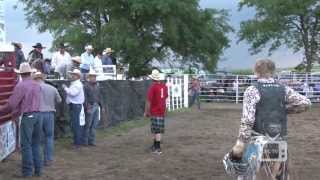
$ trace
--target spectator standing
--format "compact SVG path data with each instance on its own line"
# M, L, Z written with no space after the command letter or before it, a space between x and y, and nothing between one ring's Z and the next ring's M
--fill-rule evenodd
M35 80L39 83L41 88L40 103L40 108L39 106L40 114L40 118L42 122L43 126L42 125L43 136L42 140L44 145L44 164L45 166L49 166L51 165L53 161L54 147L54 121L56 109L55 108L56 103L61 103L62 100L56 88L44 82L45 75L40 72L36 72L33 76L34 80Z
M20 74L22 80L16 86L6 105L0 107L0 113L13 111L22 116L21 124L20 128L21 136L21 141L22 167L22 174L17 176L24 178L32 177L34 172L35 176L42 176L42 160L40 152L41 130L42 124L39 113L40 101L40 94L41 90L40 85L31 78L31 74L32 70L28 63L21 63L18 73Z
M79 56L74 56L76 57L72 57L71 60L72 60L71 71L73 71L75 69L79 69L80 70L81 61L81 57Z
M103 73L102 61L102 57L101 54L97 54L97 55L94 60L93 67L94 71L98 73Z
M116 65L116 60L112 55L114 51L110 48L106 48L105 53L102 58L102 64L105 65Z
M66 101L69 106L70 117L73 134L73 140L74 148L76 149L80 149L80 147L83 143L82 141L83 131L83 127L80 126L80 114L82 110L84 101L84 91L82 82L80 81L81 75L81 74L80 70L76 69L75 68L72 72L68 72L71 74L71 82L72 80L70 87L67 87L67 86L63 84L63 88L66 93Z
M16 69L19 69L21 63L26 62L26 60L24 54L22 50L22 44L20 43L14 43L16 42L12 43L12 46L13 44L15 48L16 62Z
M31 65L32 68L38 70L36 71L41 71L39 72L44 73L45 69L45 63L43 59L35 59Z
M96 129L98 125L99 121L99 115L100 111L99 110L99 106L102 109L100 88L96 80L96 78L98 74L92 70L88 73L88 81L85 85L84 87L85 93L85 102L84 107L86 111L85 136L84 134L84 144L91 146L96 146L96 142L95 137L96 133Z
M196 100L197 102L198 109L200 109L200 96L199 98L201 88L200 85L200 83L197 77L193 75L190 89L191 91L191 96L190 107L192 107Z
M35 48L33 50L29 52L28 57L28 61L30 65L34 63L33 62L37 59L43 59L43 57L42 50L45 49L44 45L43 47L41 43L35 43L37 44L31 47Z
M158 70L154 69L149 77L153 80L153 82L147 93L147 97L144 116L147 117L151 117L151 132L153 135L154 142L153 143L152 149L152 153L159 155L162 153L160 145L161 137L161 136L165 131L165 122L166 104L166 100L168 96L168 91L167 87L164 82L161 81L165 80L161 78L161 74Z
M86 51L81 55L81 63L80 67L81 73L87 73L89 72L91 67L93 67L94 61L94 57L92 53L93 49L93 46L91 45L87 45L85 48Z
M51 65L53 69L54 67L54 72L57 73L62 77L66 78L67 76L67 70L69 66L70 66L72 62L71 63L71 58L70 54L66 51L66 49L68 46L63 43L61 43L59 47L59 50L53 54L52 58L52 62Z
M44 74L49 75L51 74L51 59L46 58L44 61L43 70L44 68Z

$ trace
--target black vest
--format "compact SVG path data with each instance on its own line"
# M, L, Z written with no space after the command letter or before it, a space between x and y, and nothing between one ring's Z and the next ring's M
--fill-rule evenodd
M280 133L281 136L283 137L287 135L287 118L285 98L286 94L284 86L277 83L259 83L254 85L258 90L261 98L260 99L256 106L255 121L253 129L254 131L265 135L267 134L272 137Z

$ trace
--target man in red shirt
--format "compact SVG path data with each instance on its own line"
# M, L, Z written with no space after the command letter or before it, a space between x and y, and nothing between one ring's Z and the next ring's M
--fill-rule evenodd
M165 126L166 101L166 100L168 96L168 90L164 82L162 82L164 79L164 74L162 74L157 70L153 70L151 75L149 76L153 81L152 85L151 86L148 91L145 109L145 117L151 117L151 132L153 135L154 143L152 147L152 152L159 155L162 153L161 150L160 146L161 136L164 132Z

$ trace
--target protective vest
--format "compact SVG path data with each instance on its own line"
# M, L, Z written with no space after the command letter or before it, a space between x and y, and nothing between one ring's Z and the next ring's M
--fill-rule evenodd
M286 94L284 86L277 83L259 83L254 85L258 90L261 98L260 99L256 106L255 121L253 129L256 132L273 137L279 134L284 138L287 134L287 116L285 98Z

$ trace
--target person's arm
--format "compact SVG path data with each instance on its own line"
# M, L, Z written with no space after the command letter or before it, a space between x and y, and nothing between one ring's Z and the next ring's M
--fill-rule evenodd
M62 101L62 99L57 89L55 89L55 95L56 93L55 98L55 99L57 103L61 103Z
M98 98L98 103L101 109L103 110L102 98L101 94L100 85L98 84L97 86L98 90L98 94L99 100Z
M311 102L307 97L302 95L295 91L291 88L290 87L286 87L286 93L287 111L289 113L300 113L305 111L311 106Z
M55 52L52 57L51 66L54 70L55 69L57 65L57 58Z
M165 93L164 91L165 99L169 98L168 97L168 88L169 87L165 86Z
M22 64L20 63L26 62L26 60L23 52L21 51L23 50L20 50L17 52L18 56L17 54L17 59L19 59L19 63Z
M9 97L8 102L4 105L0 106L0 114L6 114L13 110L17 110L18 107L23 98L23 96L24 96L22 91L23 91L21 87L18 84L14 89L13 94Z
M152 86L148 91L146 99L145 108L144 116L147 117L151 116L150 115L150 109L151 103L153 96L153 91Z
M234 157L236 157L241 158L245 147L245 144L248 143L251 137L252 130L255 120L256 105L260 100L260 96L259 91L253 86L249 86L251 87L248 87L244 94L243 105L243 109L242 116L240 124L239 133L238 139L235 146L232 149L232 153Z
M90 91L89 93L89 88L87 84L85 84L84 87L84 93L85 99L84 106L86 113L90 108L90 106L88 100L89 95Z
M69 95L71 96L75 96L79 94L80 92L80 91L79 87L75 85L71 85L69 88L67 87L64 88L65 92Z

